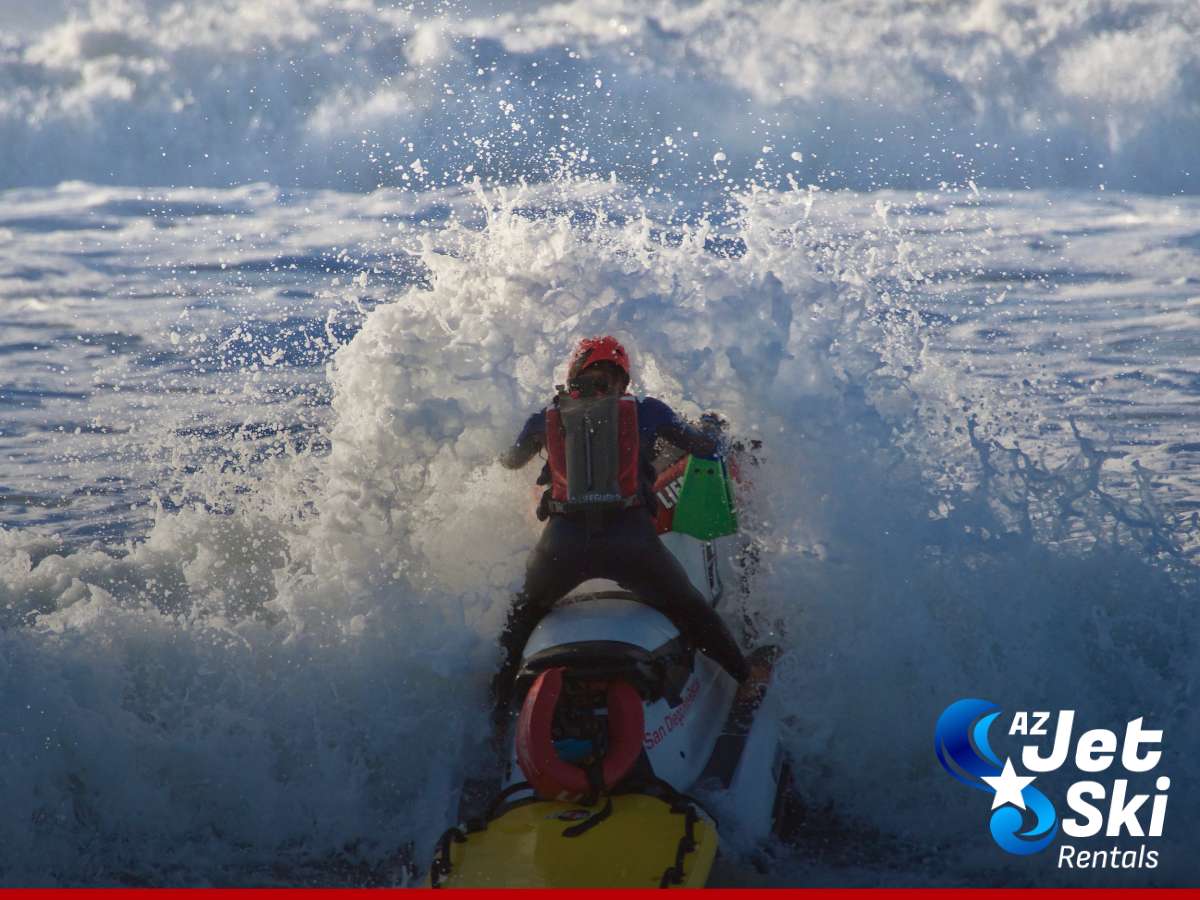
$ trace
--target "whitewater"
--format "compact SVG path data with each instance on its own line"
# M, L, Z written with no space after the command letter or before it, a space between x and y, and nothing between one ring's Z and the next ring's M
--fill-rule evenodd
M632 350L635 389L693 416L715 408L762 451L742 497L744 530L761 548L749 590L723 610L750 642L777 642L787 745L809 814L809 842L757 857L732 843L716 874L727 885L1195 884L1188 817L1199 807L1196 614L1200 593L1200 196L1200 15L1191 3L898 2L394 4L355 0L176 4L165 0L11 1L0 13L0 883L11 885L236 885L393 883L397 849L422 866L451 817L454 786L488 760L486 684L499 658L495 638L537 532L531 471L506 472L494 460L558 381L578 337L613 332ZM1139 716L1162 728L1172 796L1157 870L1069 871L1001 854L986 835L986 808L939 768L932 747L936 716L957 697L989 697L1008 709L1074 709L1094 727L1116 728Z

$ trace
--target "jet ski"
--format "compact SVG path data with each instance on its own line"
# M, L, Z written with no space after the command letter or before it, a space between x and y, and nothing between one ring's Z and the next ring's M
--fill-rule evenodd
M763 646L749 656L753 676L739 686L719 665L687 643L676 623L611 582L588 582L560 601L539 623L525 646L514 701L515 720L500 777L466 784L459 799L459 823L445 831L435 847L427 881L431 887L699 887L706 884L725 834L743 848L784 830L790 782L770 688L774 648ZM729 470L724 462L681 457L662 467L656 485L661 537L714 605L719 605L731 576L727 566L738 539Z

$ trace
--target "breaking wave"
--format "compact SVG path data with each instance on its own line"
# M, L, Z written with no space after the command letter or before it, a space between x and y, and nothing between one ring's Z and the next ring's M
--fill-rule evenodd
M67 179L134 185L226 185L252 181L361 191L384 185L431 186L476 174L509 182L522 175L537 180L562 170L609 175L677 195L749 182L781 184L786 176L827 186L915 188L965 182L1018 187L1054 186L1192 193L1200 161L1200 111L1195 93L1200 66L1200 12L1192 3L1089 0L1064 7L1016 0L963 0L906 6L874 0L845 3L636 2L534 4L456 2L397 5L350 0L178 3L161 0L93 0L89 4L60 2L64 15L49 25L44 6L7 13L14 28L0 30L0 186L49 185Z
M724 215L682 222L615 181L585 178L520 189L466 192L445 221L406 226L403 250L419 258L420 282L370 311L328 364L332 404L327 451L294 445L245 466L175 472L191 501L159 508L144 540L70 549L32 529L0 532L0 753L4 753L0 870L6 884L365 882L383 876L394 850L412 844L419 859L446 823L453 784L486 754L484 687L497 658L494 639L536 533L528 473L506 473L493 460L556 379L577 334L618 332L634 350L638 391L660 396L687 414L722 409L735 433L763 441L743 521L761 552L751 591L730 611L757 639L784 646L778 670L799 784L811 809L864 848L863 860L936 845L954 851L944 881L994 866L961 840L977 820L937 769L930 744L937 714L954 697L987 695L1003 705L1081 709L1108 727L1139 715L1168 724L1171 747L1195 745L1195 572L1150 493L1120 500L1106 486L1103 454L1081 437L1064 465L1049 469L980 429L988 402L929 352L913 286L902 278L915 253L902 229L881 228L848 238L823 222L812 191L745 192ZM1178 807L1194 795L1196 770L1172 768ZM774 878L793 884L813 861L783 856ZM1155 874L1168 884L1186 877L1186 852ZM965 190L942 199L972 215L976 195Z

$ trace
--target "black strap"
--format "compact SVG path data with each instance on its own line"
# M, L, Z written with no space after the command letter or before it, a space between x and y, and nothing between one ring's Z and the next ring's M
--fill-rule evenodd
M561 515L602 513L628 509L643 505L643 500L639 493L619 500L603 504L574 503L567 501L560 501L547 497L545 501L546 507L550 514Z
M620 793L640 793L656 797L667 803L672 814L684 815L684 831L677 844L675 858L672 864L665 869L660 880L659 888L665 888L683 883L685 876L684 865L687 855L697 850L695 827L700 820L699 810L703 809L702 805L692 797L679 791L673 786L660 778L652 776L641 780L637 783L627 782L621 786ZM715 823L715 818L709 816Z
M605 797L605 803L602 809L585 820L565 828L562 833L563 837L572 838L580 836L609 818L613 811L613 803L610 795Z
M597 803L600 796L605 793L605 787L601 762L594 759L585 769L589 784L589 793L582 803L588 806L593 806ZM611 815L613 808L611 795L605 795L605 806L598 812L592 815L588 819L566 828L561 834L565 837L577 837L598 825Z
M441 888L442 879L451 873L450 854L451 841L458 843L466 843L467 837L459 827L451 827L444 832L438 843L430 869L430 887L435 888Z
M678 843L674 863L664 871L660 881L659 888L665 888L683 883L685 875L684 864L687 854L694 852L697 847L694 828L698 818L694 804L688 802L679 807L672 805L671 813L682 813L685 817L684 833Z
M667 802L672 813L681 814L688 808L704 810L706 815L719 830L719 820L692 796L681 792L668 782L655 776L628 779L615 790L615 794L638 793L656 797Z
M485 814L485 820L489 823L498 816L502 805L515 794L525 791L533 791L532 785L526 781L521 781L504 788L493 800ZM535 796L530 798L530 801L537 800Z
M593 759L585 768L590 790L585 803L590 806L595 804L606 789L603 773L602 763L600 759Z

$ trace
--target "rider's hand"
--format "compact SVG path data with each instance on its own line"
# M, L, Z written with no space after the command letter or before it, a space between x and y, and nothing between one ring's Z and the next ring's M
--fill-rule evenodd
M710 411L701 415L700 420L700 429L706 433L716 436L725 432L728 427L728 421L718 413Z
M728 422L724 417L715 412L707 412L701 415L699 422L699 430L712 440L716 445L714 451L707 457L715 459L723 458L727 455L729 442L726 433Z

